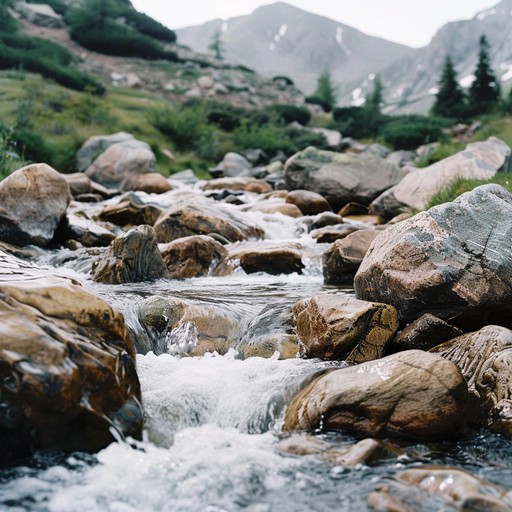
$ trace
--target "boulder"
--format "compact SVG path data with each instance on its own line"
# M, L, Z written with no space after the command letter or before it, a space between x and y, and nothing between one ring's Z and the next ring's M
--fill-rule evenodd
M215 274L215 270L220 263L225 259L228 253L223 245L210 236L202 235L196 235L177 239L161 247L160 250L164 261L172 278L190 278Z
M67 208L71 199L69 187L63 176L46 164L33 164L19 169L0 182L0 240L21 246L31 244L44 247L51 242L60 224L64 221Z
M293 324L292 314L289 306L271 304L264 307L251 321L240 341L235 347L244 358L251 357L271 358L277 351L279 354L279 359L285 359L296 358L299 351L298 338L294 331Z
M93 163L86 169L85 173L93 180L103 185L110 187L119 187L124 180L135 174L154 173L156 164L156 157L148 144L144 142L134 139L129 139L111 145L95 159Z
M286 196L286 202L295 205L299 208L303 215L314 215L325 212L332 212L331 207L324 197L317 193L305 190L295 190L290 192Z
M512 236L512 194L499 185L484 185L462 195L453 202L440 205L390 227L381 233L374 241L355 276L354 285L356 296L361 299L379 301L395 306L402 321L409 323L425 313L430 313L466 330L490 323L511 325L512 299L512 260L509 256L509 242Z
M342 359L352 362L359 363L383 357L387 346L398 328L398 319L396 310L392 306L358 300L346 294L321 293L311 298L299 301L292 306L292 312L294 316L296 331L301 343L301 351L305 357L338 360Z
M214 168L209 171L213 178L226 177L232 177L249 176L252 165L245 157L237 153L229 152L224 157L222 161Z
M431 351L457 364L468 383L469 391L475 402L483 412L483 416L474 415L474 421L481 419L495 431L508 438L512 438L512 393L510 387L510 383L512 379L512 331L502 327L490 325L476 332L464 334L444 344L434 347Z
M161 214L154 226L158 241L162 243L170 242L176 239L194 235L206 235L217 233L231 242L254 238L263 238L264 234L263 230L255 226L246 223L223 210L207 205L198 205L186 204L170 208Z
M230 177L226 178L220 178L207 181L202 187L203 190L222 190L220 189L251 192L259 194L270 192L272 188L269 184L262 180L249 177Z
M294 218L298 218L303 216L302 212L296 205L287 203L283 199L277 198L272 198L264 200L258 202L249 208L247 211L254 212L260 212L266 214L274 214L278 213L284 215Z
M399 351L415 349L422 350L428 350L438 345L440 345L452 339L462 335L462 331L443 320L431 314L426 313L410 324L393 340L392 347L393 351Z
M38 4L23 2L16 2L14 5L15 10L17 11L31 23L38 26L47 28L58 29L66 28L66 24L62 16L56 12L51 6L43 3Z
M170 276L158 248L155 234L152 226L141 225L116 238L108 249L106 253L94 262L92 270L92 279L97 282L112 284L119 284L131 282L140 282L162 278Z
M323 255L323 274L325 284L332 285L352 285L354 277L362 261L375 237L379 234L379 231L370 229L354 231L344 238L336 240Z
M481 180L488 180L501 170L508 171L511 149L507 144L495 137L490 137L487 141L468 144L465 150L431 165L425 168L415 169L408 173L396 187L393 192L395 197L398 202L412 208L422 210L426 208L430 199L439 191L446 188L458 178Z
M69 240L74 240L86 247L91 247L108 246L117 237L113 232L97 223L81 215L75 214L68 214L66 227L63 231L63 236Z
M469 396L466 383L458 367L453 363L437 355L421 351L407 351L356 366L325 372L311 382L293 398L286 412L283 431L320 429L324 431L346 429L376 437L395 437L422 440L434 440L452 437L464 430L469 412Z
M164 176L157 172L150 172L145 174L135 174L127 176L122 182L120 187L122 191L141 191L150 194L161 194L169 191L173 189L172 185L169 182Z
M99 451L120 435L140 439L142 434L142 413L140 389L135 367L133 345L125 333L123 317L106 303L71 280L50 275L45 271L0 253L0 314L1 318L0 359L2 377L0 383L0 464L17 461L39 449L74 451Z
M76 154L76 167L78 172L84 172L93 163L95 159L107 149L114 144L130 140L134 140L134 137L130 134L123 132L119 132L111 135L103 135L90 137L79 149Z
M158 354L167 353L178 356L201 356L208 352L224 354L234 345L239 336L240 326L240 319L237 314L213 303L208 305L195 305L181 299L153 296L141 301L137 306L137 315L140 323L147 335L142 337L143 343L149 338L152 346L141 345L137 346L138 351L145 352L151 350Z
M228 256L229 260L238 260L243 270L247 273L263 272L274 275L296 273L301 274L304 267L302 260L302 248L300 244L296 243L277 242L264 244L258 243L238 245L230 248Z
M120 202L113 204L109 204L102 209L97 216L99 220L112 223L121 226L136 226L145 224L153 226L164 211L163 207L154 203L145 203L134 194L130 194L121 198Z
M372 201L368 209L369 213L373 215L377 215L383 218L390 219L406 211L407 211L407 206L399 202L396 198L394 194L395 187L392 187L385 191Z
M397 184L403 177L402 171L395 165L381 158L370 155L352 155L320 150L310 147L305 150L296 154L287 161L285 167L285 179L289 190L304 189L318 193L327 199L327 200L335 212L345 204L351 202L356 202L367 205L385 190Z
M74 197L86 194L91 194L93 190L92 182L89 177L81 172L76 172L78 173L62 174L62 176L68 184L71 193L73 197Z
M368 226L352 223L347 223L343 222L312 230L310 234L312 238L316 240L319 243L332 243L338 240L346 238L349 235L362 229L368 229Z

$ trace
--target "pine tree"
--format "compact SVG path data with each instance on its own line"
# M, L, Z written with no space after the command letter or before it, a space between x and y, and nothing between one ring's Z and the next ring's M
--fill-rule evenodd
M479 43L479 54L477 66L475 72L475 78L470 87L469 94L471 109L474 114L478 114L487 113L493 110L498 104L500 96L500 87L495 75L491 67L489 53L490 46L485 36L481 35Z
M383 95L383 86L379 76L375 76L373 91L367 95L365 103L365 107L375 113L380 113L382 105L384 100Z
M306 102L320 105L326 112L330 112L336 104L337 94L335 86L333 85L330 72L327 70L320 74L317 80L317 86L313 95L306 98Z
M463 91L457 80L456 74L451 57L447 54L445 61L441 77L439 83L439 89L436 95L436 100L431 110L432 114L444 117L458 117L463 113L465 106L465 96Z
M223 45L221 40L221 36L220 32L217 32L214 36L212 41L208 48L209 49L214 53L215 58L219 60L223 60L224 56L223 53Z

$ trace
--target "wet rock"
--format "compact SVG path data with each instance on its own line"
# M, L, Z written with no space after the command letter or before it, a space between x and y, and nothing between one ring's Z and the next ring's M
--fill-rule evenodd
M141 191L150 194L161 194L169 191L173 189L172 185L169 182L164 176L157 172L151 172L144 174L133 174L124 179L120 187L122 191Z
M434 496L443 499L445 503L444 509L467 511L505 512L512 509L512 492L508 489L487 481L478 478L465 471L455 468L431 467L433 468L414 468L403 471L395 477L395 481L380 491L369 496L369 507L381 510L396 511L423 510L428 500L428 496ZM440 506L438 501L436 508Z
M490 323L510 325L512 308L512 261L509 256L509 241L512 236L512 194L497 185L486 185L462 195L453 202L438 206L388 228L376 238L362 263L354 281L356 296L361 299L384 302L395 306L402 321L409 323L425 313L430 313L466 330Z
M337 214L330 212L325 212L315 216L311 220L311 230L319 229L324 227L337 225L343 223L343 217Z
M492 137L485 141L468 144L464 151L435 163L428 167L420 169L415 169L407 174L394 190L394 195L398 202L410 207L420 210L425 209L430 199L438 192L447 187L458 178L488 180L501 170L508 170L511 150L506 143L495 137Z
M324 226L326 227L315 229L310 233L312 238L316 240L319 243L332 243L337 240L345 238L349 235L361 229L368 228L368 226L364 226L364 228L359 224L341 222L337 224Z
M67 239L75 240L86 247L97 247L108 246L117 237L114 233L108 229L89 219L83 216L75 214L68 214L67 219L67 225L62 235Z
M380 233L376 230L359 230L342 239L336 240L328 250L323 254L323 274L325 284L334 285L351 285L354 277L362 261L375 237Z
M172 278L190 278L215 274L215 269L226 257L228 253L223 245L210 236L201 235L177 239L160 248L162 256Z
M286 197L286 202L298 206L303 215L315 215L324 212L328 212L332 211L330 206L324 197L319 194L305 190L295 190L288 193Z
M483 414L474 415L473 421L482 421L488 425L495 431L507 437L512 439L512 395L510 387L512 376L512 331L502 327L490 325L485 327L479 331L462 335L442 345L435 347L430 351L457 364L468 383L469 392Z
M416 152L408 150L400 150L389 153L385 158L392 163L400 167L403 167L407 165L412 165L416 157Z
M251 357L271 358L276 352L279 352L279 359L285 359L296 358L298 354L298 338L294 331L291 311L289 306L281 305L267 305L252 320L246 330L246 332L240 341L235 347L244 358Z
M421 351L407 351L370 362L321 374L296 395L288 407L283 428L286 431L320 429L324 431L346 429L378 437L387 436L425 440L435 440L454 436L465 428L469 411L469 397L466 382L455 364L434 354Z
M279 243L253 244L244 244L230 248L228 258L231 260L238 260L243 270L247 273L263 272L274 275L296 273L301 274L304 267L302 260L302 248L300 244L296 243Z
M391 187L372 201L368 209L371 214L380 216L380 217L388 219L392 218L404 212L408 207L397 200L394 194L395 187Z
M166 210L161 206L154 203L145 203L138 198L135 194L130 194L119 202L115 204L108 205L103 208L97 217L100 221L109 222L121 226L136 226L144 224L153 226L161 214Z
M390 456L396 456L396 452L391 445L375 439L364 439L352 445L341 447L329 442L323 440L310 434L300 433L292 436L278 443L275 450L281 453L300 456L313 455L331 465L352 468L362 464L369 466L373 466L381 460Z
M91 165L86 169L85 173L93 180L107 187L119 187L124 180L135 174L154 173L156 164L156 157L148 144L144 142L134 139L127 139L127 140L113 144L97 157Z
M267 214L273 214L278 213L294 218L298 218L303 215L300 209L296 205L287 203L282 199L274 198L270 199L257 202L257 203L249 208L248 211L255 212L259 212Z
M126 337L123 317L102 300L68 279L56 277L4 254L0 254L0 314L1 318L0 357L0 464L15 461L39 449L56 449L68 451L98 451L114 440L112 428L121 435L140 438L142 433L142 409L140 403L140 388L135 368L133 343Z
M226 177L230 177L249 176L252 165L245 157L237 153L229 152L224 157L222 161L214 168L209 171L213 178Z
M103 135L90 137L81 147L77 152L76 157L76 167L79 172L83 172L93 163L96 158L111 146L117 143L135 139L131 134L123 132L119 132L111 135Z
M68 185L63 176L46 164L32 164L16 171L0 182L0 240L17 245L22 246L31 244L43 247L47 246L52 240L60 224L64 221L67 208L71 199Z
M359 363L379 358L384 355L386 347L394 335L398 327L398 319L396 310L391 306L385 304L373 303L358 300L346 294L321 293L309 299L305 299L296 303L292 307L297 332L302 346L301 350L306 357L339 360L343 359L352 362Z
M415 349L424 350L428 350L436 346L462 335L462 331L443 320L433 315L427 313L407 326L394 340L392 346L393 350L398 351Z
M208 352L223 354L233 347L239 335L240 319L223 308L214 304L208 305L195 305L183 300L175 298L165 298L156 296L141 301L138 307L138 317L140 322L152 343L151 347L138 345L137 350L143 353L152 350L157 354L167 353L178 356L201 356Z
M68 184L71 193L73 197L92 193L93 188L91 179L83 173L79 172L78 173L62 174L62 176Z
M140 282L162 278L170 276L158 248L155 234L152 226L141 225L116 238L103 256L94 262L92 272L92 279L97 282L113 284L119 284L131 282Z
M245 223L234 216L222 210L206 205L197 206L191 205L184 205L170 208L160 216L154 226L159 242L163 243L188 236L199 235L208 235L216 232L231 242L240 241L253 238L262 238L265 234L260 228Z
M285 165L285 177L289 190L304 189L315 192L325 197L335 212L345 204L353 201L367 205L385 190L395 185L402 179L403 175L399 168L386 160L375 156L351 155L319 150L312 146L290 158Z
M272 188L269 184L262 180L248 177L232 177L230 178L220 178L208 181L202 188L204 190L217 190L221 189L241 191L251 192L259 194L270 192Z

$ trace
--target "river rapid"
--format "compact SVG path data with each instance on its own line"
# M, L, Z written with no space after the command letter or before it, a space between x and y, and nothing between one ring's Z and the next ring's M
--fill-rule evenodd
M316 457L284 454L276 449L279 442L286 437L281 430L286 405L305 379L324 368L344 364L300 359L278 360L278 353L268 359L256 357L243 360L233 348L226 355L210 354L195 358L165 353L158 356L151 352L136 357L146 418L143 442L120 439L96 455L82 454L39 453L23 466L0 470L0 511L72 512L87 511L135 512L148 511L199 512L308 512L368 510L367 495L391 480L396 473L406 468L436 464L462 468L505 487L512 487L512 443L484 430L469 432L465 438L437 444L394 442L397 452L384 457L373 466L360 465L350 468L330 465ZM152 295L183 298L196 304L213 305L230 313L240 324L240 335L245 335L252 319L265 305L286 306L324 289L321 267L321 255L327 246L315 243L301 226L300 219L254 213L253 220L265 229L268 239L300 242L306 254L304 275L273 276L262 274L246 275L241 269L229 277L211 277L119 285L102 285L91 282L88 272L90 261L68 258L66 249L42 256L39 263L55 268L56 272L78 278L84 285L122 311L130 328L142 336L134 311L137 302ZM337 447L351 445L359 441L352 434L338 432L316 432L318 436ZM422 502L422 511L447 510L446 503L432 496ZM183 343L187 343L187 332L182 332Z

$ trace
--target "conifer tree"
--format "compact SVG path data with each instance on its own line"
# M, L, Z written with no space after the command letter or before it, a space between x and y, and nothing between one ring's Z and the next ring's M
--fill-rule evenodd
M330 112L336 104L337 94L336 89L332 82L331 75L329 70L326 70L320 74L317 80L317 84L316 89L312 96L306 97L307 102L320 105L326 112Z
M380 113L382 105L384 100L383 95L383 86L379 76L375 76L373 91L367 95L365 103L365 107L375 113Z
M457 80L456 74L451 57L447 54L445 61L441 77L439 83L439 89L436 95L436 99L431 111L432 114L444 117L458 117L463 113L465 106L465 96L463 91Z
M217 32L214 36L212 41L208 48L209 49L214 53L215 58L219 60L223 60L224 57L223 46L220 32Z
M500 88L496 77L491 67L489 54L490 46L485 35L481 35L479 43L479 53L477 66L475 72L475 78L470 87L469 94L470 105L471 109L474 114L480 114L490 112L497 106L500 96Z

